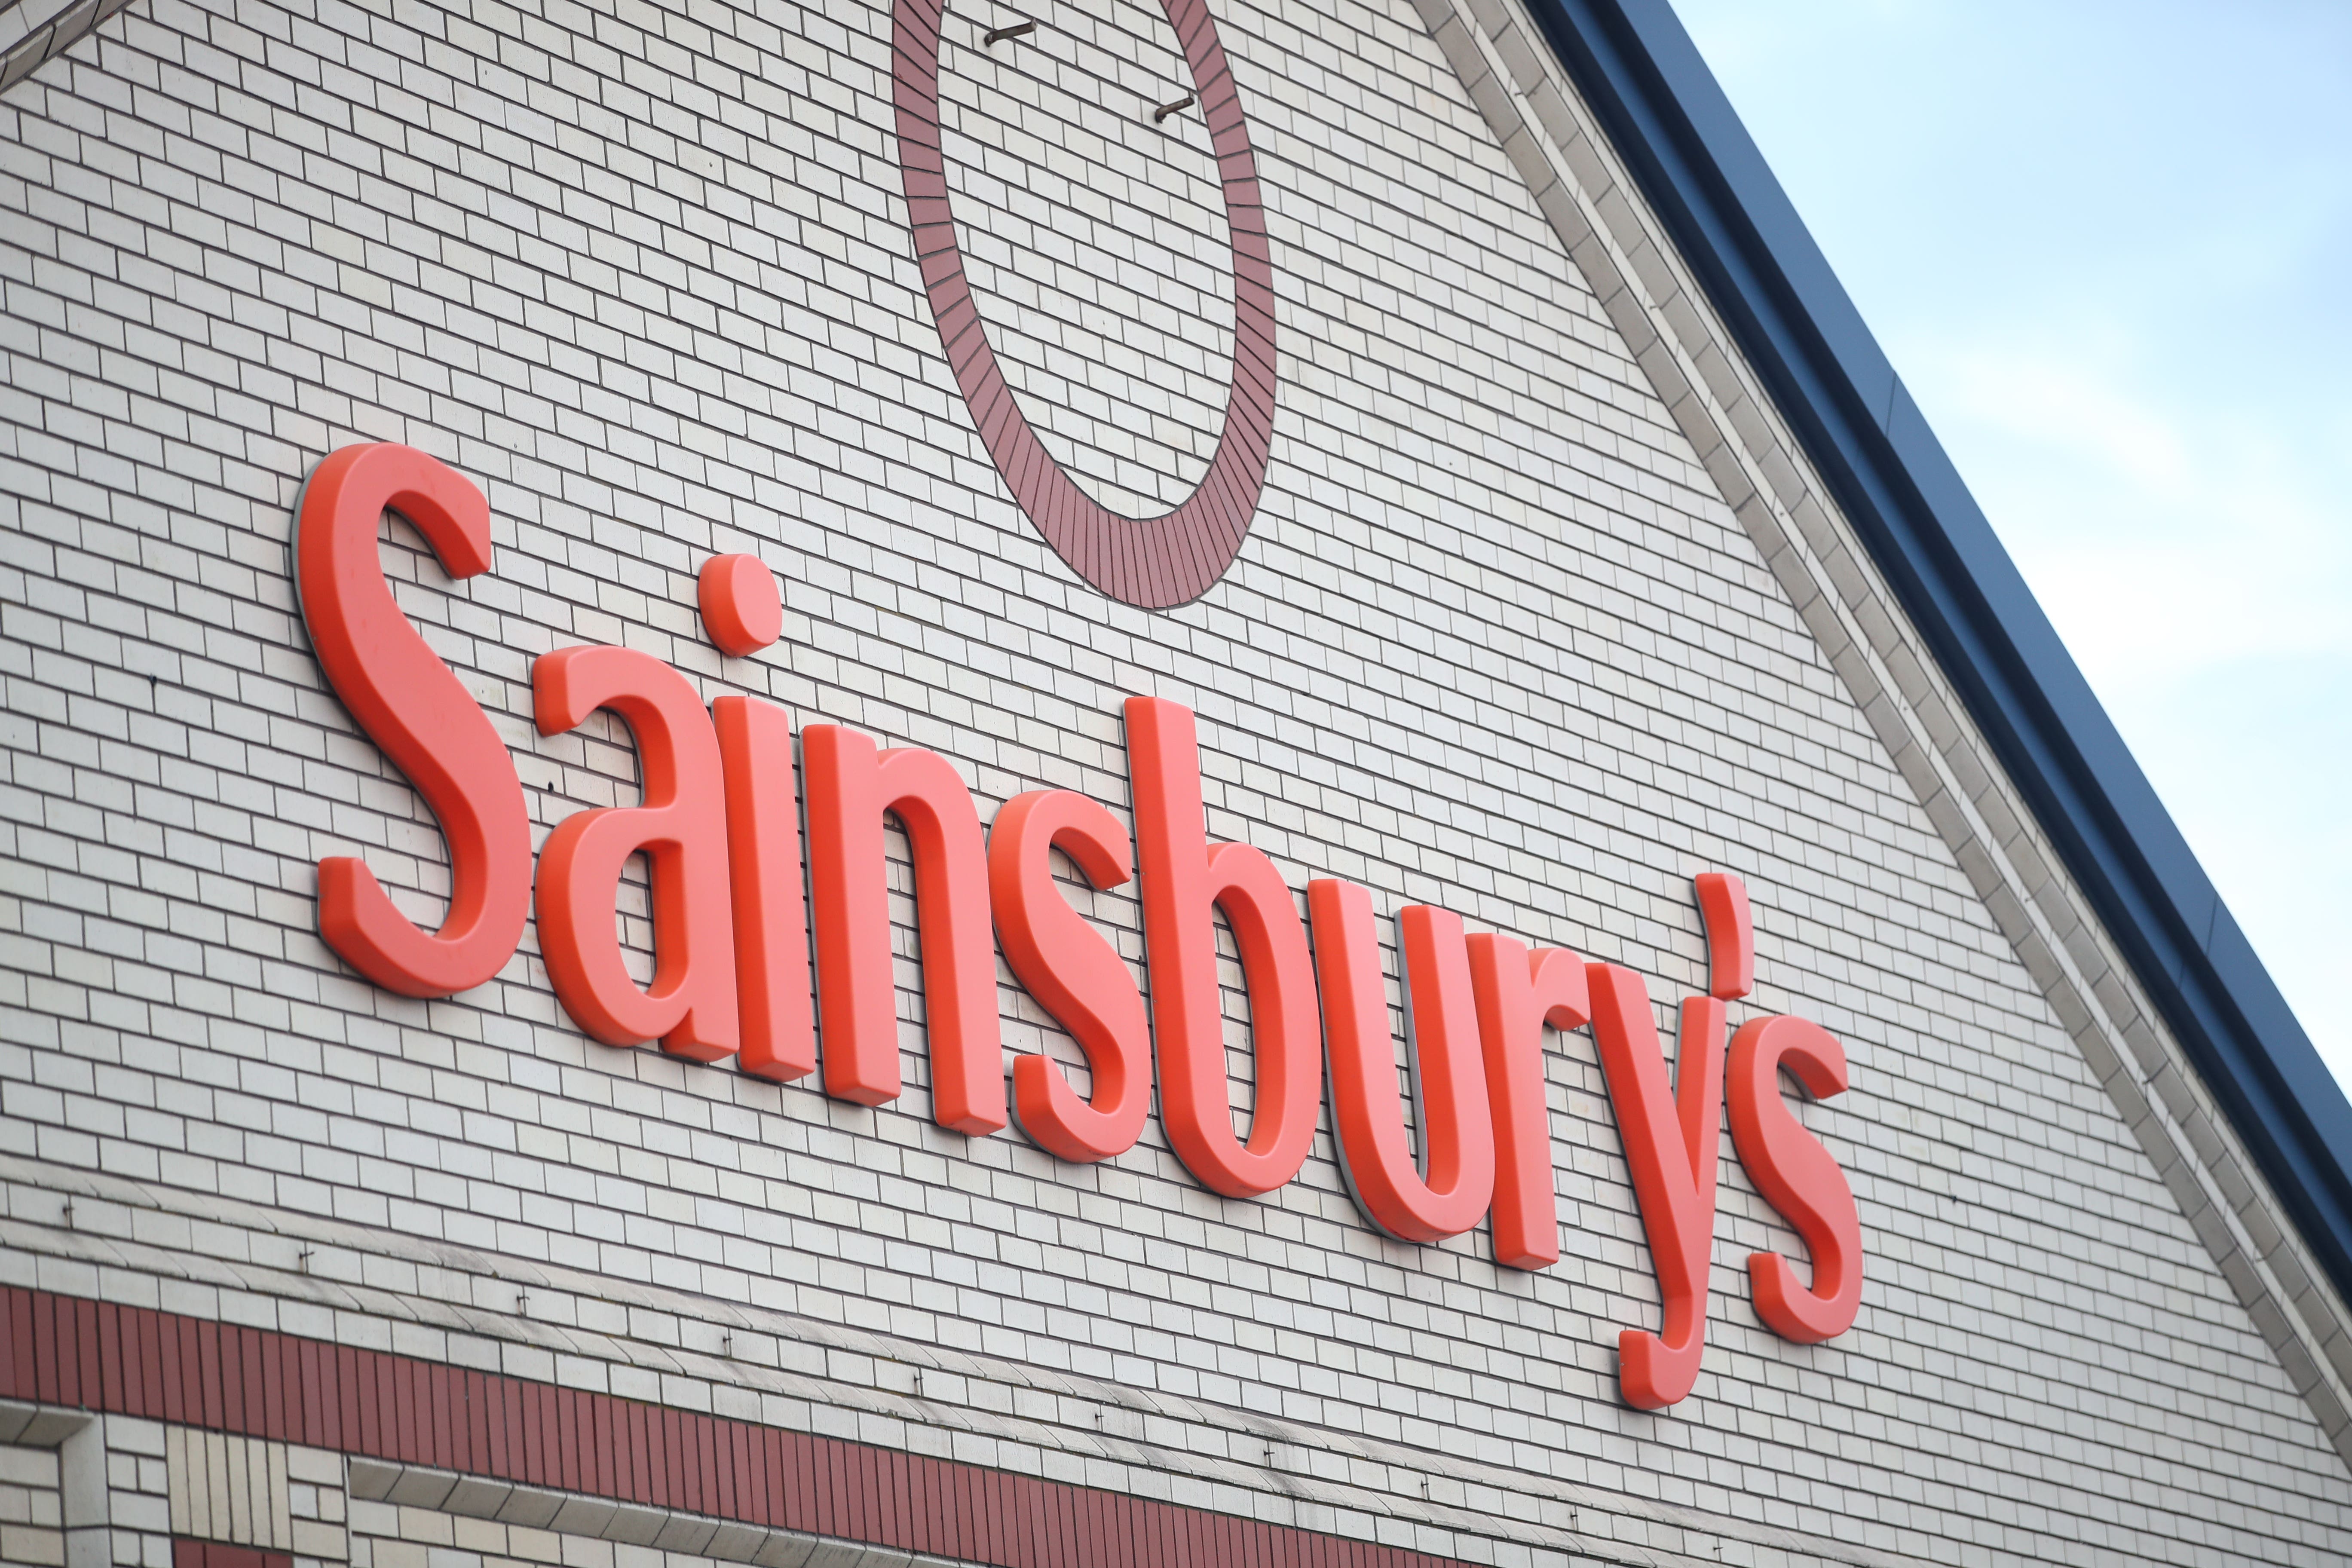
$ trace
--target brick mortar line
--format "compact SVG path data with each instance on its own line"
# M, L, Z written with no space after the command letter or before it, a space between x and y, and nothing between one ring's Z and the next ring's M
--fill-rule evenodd
M897 1551L847 1539L729 1520L715 1515L624 1502L590 1494L379 1459L352 1457L347 1459L349 1496L353 1502L439 1512L520 1528L622 1542L688 1556L757 1564L759 1568L801 1568L818 1550L849 1549L861 1565L884 1568L880 1554ZM919 1552L898 1559L907 1568L964 1568L953 1559ZM354 1518L347 1527L353 1534L373 1535Z
M0 1240L24 1250L251 1293L276 1307L291 1302L509 1345L521 1352L658 1377L690 1376L717 1388L740 1386L747 1370L856 1390L878 1415L905 1419L904 1407L875 1401L908 1399L931 1404L911 1390L854 1383L718 1351L718 1335L739 1328L766 1332L777 1345L800 1344L1000 1386L1082 1400L1111 1414L1173 1421L1257 1442L1351 1454L1412 1477L1444 1476L1511 1492L1545 1485L1571 1506L1663 1519L1683 1519L1672 1507L1619 1492L1373 1437L1351 1428L1300 1423L1252 1409L1113 1383L1090 1373L1037 1366L838 1322L805 1310L793 1311L554 1264L202 1192L0 1154L0 1192L11 1182L45 1195L82 1195L243 1230L248 1246L239 1259L95 1230L86 1220L68 1228L19 1214L0 1219ZM481 1285L648 1309L686 1325L708 1325L706 1347L636 1337L481 1302ZM477 1299L462 1300L301 1269L297 1253L307 1240L467 1278ZM1410 1515L1423 1500L1408 1491L1370 1493ZM1093 1443L1125 1440L1100 1428L1049 1426ZM286 1258L277 1265L255 1257L274 1242ZM1264 1468L1234 1460L1244 1477L1264 1476ZM1709 1522L1724 1516L1695 1510L1686 1517ZM371 1343L393 1349L400 1331ZM1079 1453L1064 1442L1039 1446Z
M296 1302L391 1327L368 1345L395 1354L403 1322L499 1346L551 1358L557 1382L587 1367L632 1370L662 1380L664 1404L686 1391L668 1386L677 1379L722 1397L729 1391L804 1401L815 1409L863 1411L914 1431L957 1433L1088 1463L1105 1461L1182 1481L1204 1479L1243 1493L1467 1534L1540 1544L1592 1540L1581 1532L1433 1503L1407 1490L1374 1490L1351 1461L1349 1482L1175 1448L1136 1436L1018 1416L802 1369L719 1355L384 1288L15 1220L0 1220L0 1246L168 1283L174 1274L192 1283L251 1295L275 1310ZM207 1194L176 1206L159 1202L151 1185L49 1167L49 1175L131 1190L150 1207L218 1225L249 1224L247 1234L286 1241L320 1240L485 1281L660 1311L679 1321L770 1333L780 1347L795 1343L1003 1387L1013 1395L1043 1392L1145 1421L1161 1419L1261 1445L1368 1462L1409 1479L1430 1478L1523 1497L1538 1504L1768 1547L1867 1568L1906 1568L1923 1559L1452 1455L1420 1450L1344 1429L1323 1427L942 1347L799 1315L518 1259L502 1274L496 1256L317 1216L278 1213ZM34 1163L0 1155L0 1183L45 1173ZM990 1432L980 1423L1004 1419L1009 1430Z
M796 1568L802 1558L771 1561L767 1546L777 1537L808 1551L837 1542L865 1551L888 1551L843 1538L742 1524L712 1515L617 1502L608 1499L393 1461L355 1458L350 1460L352 1500L436 1511L562 1533L583 1534L685 1553L760 1564L760 1568ZM1575 1559L1614 1568L1714 1568L1721 1560L1654 1550L1629 1556L1612 1554L1623 1549L1578 1541ZM951 1560L915 1553L908 1568L962 1568ZM721 1539L730 1529L758 1534L759 1543ZM670 1533L678 1525L707 1531L699 1536Z
M0 94L4 94L89 37L129 4L131 0L74 0L47 21L34 28L0 56Z
M1654 426L1640 423L1630 430L1620 430L1603 419L1581 418L1578 421L1592 433L1594 450L1607 452L1612 441L1631 440L1643 450L1688 471L1687 481L1680 486L1695 497L1706 494L1698 478L1705 470L1681 433L1670 424ZM1581 354L1606 361L1610 370L1599 373L1609 385L1643 397L1651 393L1638 361L1630 355L1622 360L1570 331L1554 334L1565 344L1574 344ZM551 226L580 222L576 214L482 179L470 172L464 177L473 189L545 217ZM1299 171L1301 184L1310 184L1323 177L1312 163L1295 156L1285 156L1278 147L1260 150L1262 162ZM1570 308L1565 312L1572 320L1595 325L1608 325L1608 317L1595 293L1581 285L1575 291L1577 301L1590 306L1590 310ZM648 310L625 290L565 279L568 283L598 299L640 311ZM604 349L581 347L566 339L550 338L568 349L576 349L608 369L635 370L634 363ZM272 367L290 383L344 396L349 394L327 380L302 375L290 368ZM657 165L705 184L723 184L681 161L656 159ZM314 254L331 254L305 240L261 231L274 243ZM886 177L876 180L876 186L899 212L903 232L903 195L897 191L895 180ZM1391 373L1449 395L1460 395L1459 388L1406 371ZM1295 232L1273 232L1273 237L1291 248L1316 251L1316 247ZM443 239L471 247L477 242L462 229L431 230ZM323 133L339 133L341 129L333 121L304 116L303 123ZM1596 473L1586 473L1586 481L1636 494L1639 488L1617 484ZM266 300L267 295L232 289L216 279L203 278L208 286L224 288L237 297ZM1412 211L1409 205L1381 202L1376 205L1402 218ZM1681 441L1681 450L1666 441L1643 439L1643 432L1654 432L1662 437L1671 434ZM895 166L878 154L861 153L860 156L885 165L884 174L895 174ZM772 173L754 163L743 166L761 179L773 181ZM1616 405L1592 398L1595 415L1617 411ZM666 283L665 289L694 298L698 305L705 302L690 289ZM689 330L700 337L721 337L724 333L697 325ZM716 435L724 429L699 419L689 420L698 427ZM1286 574L1290 580L1312 586L1311 578L1303 573ZM304 221L331 229L338 226L300 213ZM923 374L908 374L903 378L915 384L929 385ZM1279 215L1268 209L1267 219L1272 232L1279 225ZM175 372L179 367L164 362L147 361L157 368ZM1580 356L1564 353L1560 355L1591 371ZM822 436L818 425L796 426ZM46 293L37 281L28 282L26 288ZM533 143L551 153L557 151L552 143ZM872 94L887 104L887 89ZM534 327L522 329L545 337L544 330ZM774 390L786 390L781 382L768 384ZM481 308L468 305L465 309L478 314ZM1298 418L1295 409L1277 408ZM1494 360L1496 355L1481 353L1481 359ZM877 68L887 79L887 65ZM110 5L121 5L126 0L109 0ZM763 205L780 206L787 205L772 201ZM1372 279L1379 275L1368 272L1361 275ZM641 249L654 248L632 240ZM877 421L876 428L889 428ZM677 226L663 222L665 229ZM1519 397L1533 401L1522 391Z
M772 1426L261 1329L40 1290L5 1288L0 1300L0 1392L50 1405L79 1407L436 1468L446 1453L458 1470L543 1487L551 1475L569 1491L680 1511L792 1527L799 1516L825 1534L899 1550L924 1551L927 1535L956 1558L1028 1568L1089 1568L1118 1560L1087 1548L1086 1541L1133 1540L1153 1529L1181 1533L1208 1555L1178 1551L1178 1564L1238 1562L1246 1554L1289 1568L1450 1568L1452 1559L1217 1510Z

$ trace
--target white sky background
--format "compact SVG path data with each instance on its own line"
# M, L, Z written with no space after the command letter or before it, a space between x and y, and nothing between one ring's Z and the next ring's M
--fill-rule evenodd
M2352 2L2332 0L1674 0L1685 26L2225 900L2338 1079L2352 1083Z

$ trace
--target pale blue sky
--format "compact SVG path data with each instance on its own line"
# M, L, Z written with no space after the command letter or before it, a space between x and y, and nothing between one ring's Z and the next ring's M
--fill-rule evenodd
M1677 10L1784 186L2339 1081L2352 1085L2352 1020L2339 994L2352 978L2352 2L2330 0L1675 0Z

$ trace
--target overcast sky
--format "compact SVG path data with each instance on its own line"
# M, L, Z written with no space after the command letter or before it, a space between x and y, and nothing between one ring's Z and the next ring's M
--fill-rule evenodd
M2352 1076L2352 2L2338 0L1675 0L1676 8L1769 163L2339 1082Z

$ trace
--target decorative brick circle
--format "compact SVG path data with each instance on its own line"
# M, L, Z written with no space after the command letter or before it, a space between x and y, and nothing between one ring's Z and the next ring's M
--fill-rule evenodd
M987 450L1021 509L1060 557L1082 578L1111 597L1142 608L1167 608L1193 600L1213 584L1237 555L1254 516L1268 464L1276 390L1275 311L1270 242L1244 114L1205 0L1160 0L1187 59L1218 163L1232 247L1234 314L1232 367L1223 426L1209 471L1191 496L1164 516L1133 520L1106 509L1079 487L1047 451L1020 409L985 336L953 230L941 145L939 89L940 0L894 0L895 103L900 163L918 262L949 363Z

